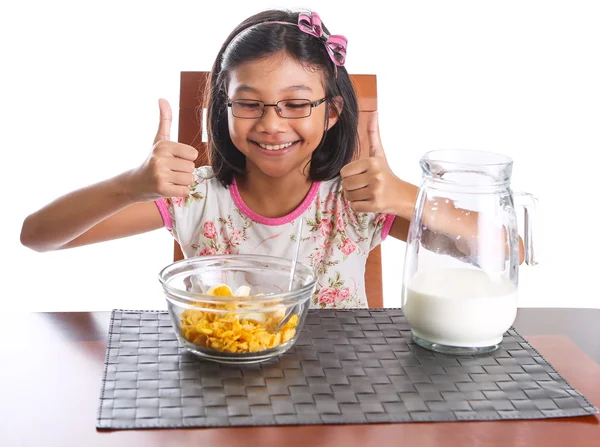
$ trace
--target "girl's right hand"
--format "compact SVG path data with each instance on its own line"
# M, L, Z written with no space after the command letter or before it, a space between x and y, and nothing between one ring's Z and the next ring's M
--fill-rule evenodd
M152 151L144 163L139 167L131 172L131 189L135 202L148 202L164 197L187 197L190 191L189 187L194 181L195 160L198 156L198 151L193 147L188 145L170 141L170 134L172 118L172 112L169 103L164 99L159 99L160 120Z

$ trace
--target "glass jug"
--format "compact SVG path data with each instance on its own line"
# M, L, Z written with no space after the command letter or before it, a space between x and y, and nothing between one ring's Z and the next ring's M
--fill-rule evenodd
M518 275L520 256L520 240L514 202L524 207L524 261L531 265L536 263L533 247L533 222L536 198L526 193L512 193L510 186L512 160L500 154L470 150L437 150L425 154L420 161L423 177L408 235L402 289L402 306L404 314L411 327L413 339L418 345L434 351L452 354L475 354L491 352L498 348L504 334L516 319Z

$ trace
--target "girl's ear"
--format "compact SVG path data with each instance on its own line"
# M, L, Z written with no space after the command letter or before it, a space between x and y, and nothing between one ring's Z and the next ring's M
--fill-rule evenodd
M328 120L328 126L327 130L330 130L337 122L343 110L344 104L343 96L338 96L331 98L328 102L328 111L329 115Z

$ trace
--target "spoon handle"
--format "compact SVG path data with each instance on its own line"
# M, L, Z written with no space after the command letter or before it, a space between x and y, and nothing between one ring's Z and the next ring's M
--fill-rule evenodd
M296 243L293 256L289 282L288 291L292 290L296 267L299 252L301 236L302 229L303 223L303 217L299 217L297 226L296 237Z
M304 218L300 217L297 225L296 238L296 243L293 256L289 282L288 291L292 291L296 267L300 245L301 234L303 223L303 219ZM274 329L274 333L278 332L288 321L294 313L296 306L292 306L282 320L278 324Z

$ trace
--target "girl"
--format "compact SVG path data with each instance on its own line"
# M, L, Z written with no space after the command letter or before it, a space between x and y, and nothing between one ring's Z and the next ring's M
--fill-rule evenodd
M231 33L219 51L212 69L207 99L210 166L195 168L196 148L170 141L171 109L166 100L159 100L160 123L151 153L142 165L115 177L63 196L25 219L20 237L23 244L37 251L64 249L141 233L165 226L180 244L186 257L230 253L256 253L291 258L297 219L303 217L299 260L312 266L318 274L318 285L311 304L315 307L366 307L364 273L367 254L389 234L405 241L418 189L396 177L388 167L379 136L376 114L368 123L370 157L357 160L357 99L345 66L346 41L343 36L329 34L316 13L304 14L269 10L248 18ZM442 223L431 223L432 230L455 235L468 231L469 224L463 220L457 229Z

